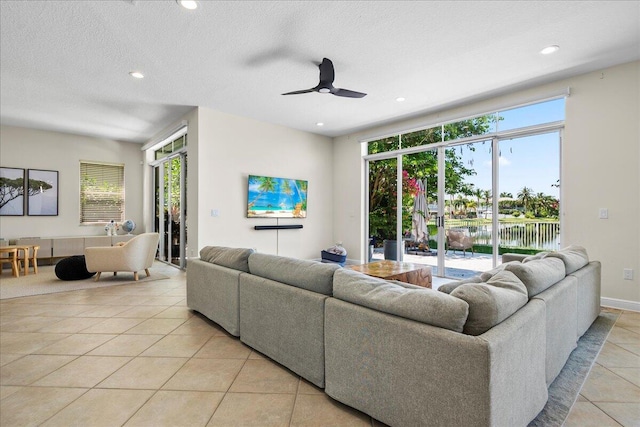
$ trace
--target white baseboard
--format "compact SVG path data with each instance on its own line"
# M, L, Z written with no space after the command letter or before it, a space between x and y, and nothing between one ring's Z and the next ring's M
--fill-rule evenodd
M601 297L601 306L614 308L624 310L640 312L640 302L637 302L612 298Z

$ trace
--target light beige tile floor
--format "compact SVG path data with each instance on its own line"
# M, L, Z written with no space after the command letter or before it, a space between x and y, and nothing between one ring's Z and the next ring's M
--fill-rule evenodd
M581 390L578 402L572 407L564 427L600 427L611 426L640 427L640 334L637 330L640 323L640 313L634 312L623 312L616 323L600 353Z
M0 301L0 426L175 426L385 426L370 417L329 398L321 390L240 342L213 323L186 308L186 273L158 263L151 269L170 278L156 281ZM566 426L640 426L640 313L625 312L620 317L570 413Z

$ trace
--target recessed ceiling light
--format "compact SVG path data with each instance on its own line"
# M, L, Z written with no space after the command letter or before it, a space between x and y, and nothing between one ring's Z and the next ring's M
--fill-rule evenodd
M317 126L321 127L325 125L324 124L323 122L317 122L316 125Z
M137 71L132 71L128 73L135 78L140 79L144 78L144 76L141 72Z
M198 5L197 1L193 0L177 0L177 3L181 6L187 9L192 10L196 9L198 6Z
M396 101L399 102L404 102L405 100L405 98L403 97L400 97L396 98Z
M551 45L544 48L540 51L541 54L546 55L554 53L558 51L559 50L559 46L555 45Z

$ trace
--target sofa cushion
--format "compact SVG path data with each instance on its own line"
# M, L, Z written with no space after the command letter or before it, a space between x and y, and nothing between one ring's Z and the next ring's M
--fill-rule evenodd
M201 249L200 254L201 260L233 269L245 272L249 272L248 261L249 255L255 251L253 249L237 248L232 248L216 246L208 246Z
M491 278L491 283L470 283L459 286L450 294L467 302L469 306L469 314L463 332L469 335L480 335L505 320L528 302L528 298L525 286L514 274L508 271L503 271L498 273Z
M337 270L334 277L334 297L355 304L390 314L455 331L462 332L468 313L468 304L460 299L452 297L444 293L427 288L416 289L400 285L376 278L348 269Z
M504 270L497 273L488 280L487 279L486 284L518 292L528 297L528 292L526 287L522 281L513 273L506 270Z
M589 263L589 259L585 248L577 245L573 245L556 252L550 252L547 256L561 259L564 262L567 275L571 274L583 267Z
M289 285L330 296L333 292L333 273L341 267L337 264L298 259L259 253L254 253L249 256L249 273Z
M548 255L549 253L548 251L538 252L537 254L528 256L523 259L522 262L528 262L540 259L542 259Z
M503 271L506 267L507 265L514 264L518 264L521 262L519 261L510 261L501 264L490 270L481 273L479 276L480 279L479 282L485 282L499 272Z
M449 294L456 288L461 285L467 283L478 283L482 282L480 276L473 276L473 277L465 279L458 281L451 282L441 285L437 289L438 291L443 292Z
M513 273L523 282L527 289L529 298L530 298L545 290L565 277L565 268L564 264L560 259L547 256L543 259L535 260L525 263L516 263L507 265L505 270Z

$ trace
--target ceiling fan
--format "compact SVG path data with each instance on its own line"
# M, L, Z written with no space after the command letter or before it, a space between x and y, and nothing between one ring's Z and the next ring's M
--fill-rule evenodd
M283 95L288 95L301 94L313 92L326 93L330 93L337 96L353 98L362 98L367 94L346 89L336 88L332 85L335 77L333 62L325 57L319 65L320 73L320 80L318 85L312 88L303 90L294 91L282 94Z

